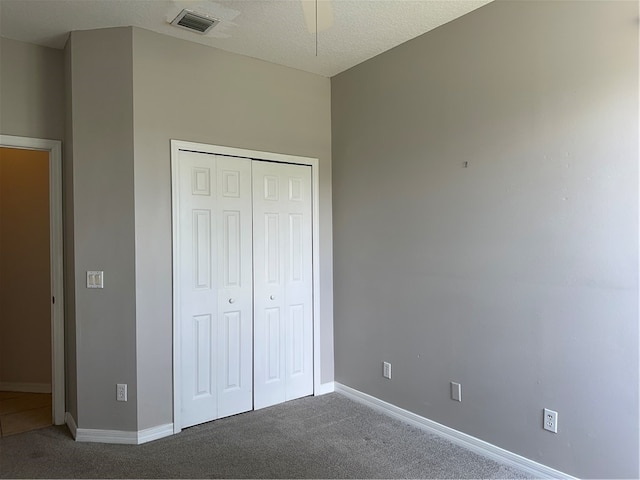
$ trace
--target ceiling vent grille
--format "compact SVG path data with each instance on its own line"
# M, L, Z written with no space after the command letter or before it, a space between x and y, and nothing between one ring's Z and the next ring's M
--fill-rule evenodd
M205 34L207 33L220 22L218 19L202 14L185 9L183 9L174 19L171 23L172 25L184 28L201 34Z

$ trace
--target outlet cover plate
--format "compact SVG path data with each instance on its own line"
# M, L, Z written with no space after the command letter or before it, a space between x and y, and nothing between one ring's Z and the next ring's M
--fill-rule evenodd
M553 433L557 433L558 424L557 426L558 418L558 412L545 408L544 411L543 428Z
M391 379L391 363L387 362L383 362L383 377L389 379Z
M126 402L127 400L127 384L117 384L117 395L116 400L119 401Z

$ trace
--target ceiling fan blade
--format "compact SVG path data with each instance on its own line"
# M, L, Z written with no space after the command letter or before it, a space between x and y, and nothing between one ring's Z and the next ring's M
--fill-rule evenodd
M329 29L333 24L332 0L300 0L301 2L306 23L309 33L317 33ZM316 7L317 9L317 18L316 15ZM317 25L317 32L316 31L316 23Z

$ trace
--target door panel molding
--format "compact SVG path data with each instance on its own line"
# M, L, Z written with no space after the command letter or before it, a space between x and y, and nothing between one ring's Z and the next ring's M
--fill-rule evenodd
M53 423L57 425L65 424L65 388L64 315L63 247L62 182L62 164L61 141L5 135L0 135L0 147L45 151L49 152L49 186L50 196L49 200L50 244L51 296L56 299L51 306L52 375L52 405Z
M319 180L318 159L298 156L229 147L177 140L171 140L172 215L173 226L172 239L174 288L173 289L173 362L174 414L173 423L174 433L181 432L181 360L180 333L177 320L179 316L178 308L179 288L175 281L176 276L179 271L180 257L176 250L179 201L177 197L178 167L180 152L186 151L239 158L311 166L312 222L312 273L313 345L313 385L315 394L325 393L326 389L320 382L321 377L320 372L321 365L320 352L320 317L319 247ZM273 191L273 185L265 186L270 196L281 194L297 197L297 185L280 186L284 191ZM232 175L224 178L223 190L233 195L234 183ZM204 191L208 188L204 185L198 185Z

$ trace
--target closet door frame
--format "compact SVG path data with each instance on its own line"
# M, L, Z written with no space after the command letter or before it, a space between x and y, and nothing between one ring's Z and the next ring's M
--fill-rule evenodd
M182 430L181 425L181 335L179 318L180 304L180 298L179 283L176 278L180 262L177 247L177 240L179 213L177 194L178 190L177 185L178 180L177 167L180 151L186 151L256 160L302 165L307 165L311 167L312 202L312 258L313 280L312 294L313 310L313 374L314 396L322 393L320 382L320 317L319 258L319 182L318 159L314 158L289 155L177 140L171 140L171 171L172 193L172 247L173 321L173 423L174 435Z

